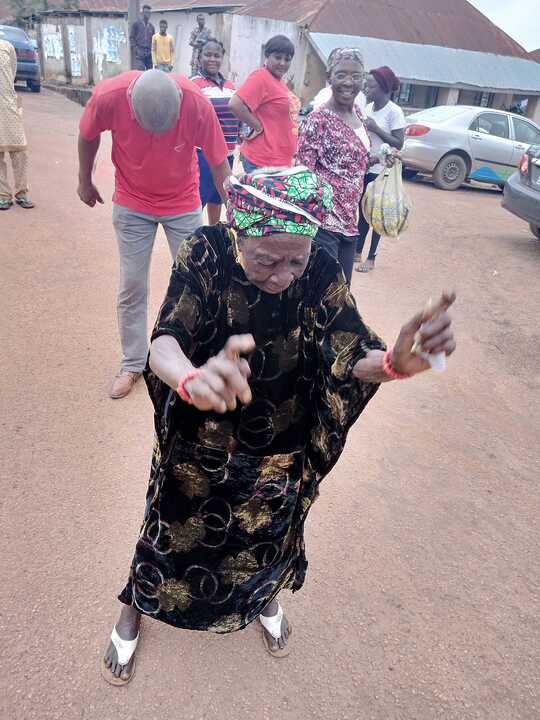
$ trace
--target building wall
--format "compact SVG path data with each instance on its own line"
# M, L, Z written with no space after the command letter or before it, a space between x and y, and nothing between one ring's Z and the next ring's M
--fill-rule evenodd
M126 19L118 16L49 16L46 23L41 23L41 33L43 50L44 66L42 71L44 79L61 84L68 83L75 85L88 85L130 69L128 36ZM65 55L69 51L69 60Z
M306 58L303 82L299 88L299 95L302 101L302 105L307 105L317 94L321 89L327 85L327 76L326 67L312 47L309 44L306 51Z
M72 84L77 85L87 85L89 81L88 66L88 56L86 30L82 18L80 23L67 25L68 42L70 53L70 60Z
M528 100L526 112L526 116L540 126L540 95L535 97L530 97Z
M308 51L308 42L302 30L293 23L220 12L205 15L206 25L214 36L223 42L227 51L221 71L238 86L244 81L251 72L260 67L263 62L263 45L272 37L279 34L288 36L295 45L295 56L286 80L293 91L302 97L306 95L305 85L306 58ZM191 74L192 49L188 43L192 31L197 25L196 19L199 12L170 11L160 12L154 11L150 19L157 31L161 19L167 20L169 33L175 40L176 57L175 71L187 76ZM316 95L317 90L311 94Z
M263 46L272 37L279 34L287 36L295 46L296 52L288 74L285 79L292 90L296 92L303 80L302 76L305 63L306 42L300 39L300 31L296 24L287 22L241 15L234 15L231 31L230 48L231 78L236 85L240 85L248 76L252 72L263 64L264 60Z
M54 82L65 83L67 79L66 75L61 26L52 22L42 23L41 29L43 49L44 65L42 72L44 79Z
M89 56L92 69L92 81L96 83L104 79L117 75L130 69L130 55L127 19L120 17L95 17L85 17L87 24L87 36L91 39Z

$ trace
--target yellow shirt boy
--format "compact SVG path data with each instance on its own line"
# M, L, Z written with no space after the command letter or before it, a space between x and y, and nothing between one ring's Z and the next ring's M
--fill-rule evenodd
M152 59L154 67L164 70L171 71L175 62L174 41L172 37L166 31L164 33L160 32L153 35L152 42Z

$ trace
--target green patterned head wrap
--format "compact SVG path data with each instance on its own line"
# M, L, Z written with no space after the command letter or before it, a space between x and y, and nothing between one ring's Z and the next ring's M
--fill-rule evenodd
M297 234L314 237L318 229L333 206L333 197L332 188L306 167L298 166L290 169L271 171L262 171L239 177L231 176L226 183L229 200L227 208L227 217L230 224L239 234L256 237L281 233Z

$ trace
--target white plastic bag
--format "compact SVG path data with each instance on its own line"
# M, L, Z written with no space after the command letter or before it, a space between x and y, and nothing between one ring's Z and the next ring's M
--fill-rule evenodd
M401 162L396 160L392 168L385 168L374 181L369 184L362 202L362 211L367 222L380 235L396 239L407 228L411 210L411 203L404 190L401 173L402 169Z

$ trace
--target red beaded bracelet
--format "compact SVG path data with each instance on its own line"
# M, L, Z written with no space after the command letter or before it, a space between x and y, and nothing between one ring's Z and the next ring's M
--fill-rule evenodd
M392 365L392 360L393 348L389 348L384 354L383 357L382 368L384 372L390 379L395 380L399 380L408 379L412 375L400 373L395 370Z
M182 401L188 404L192 405L193 401L191 397L187 391L185 387L186 383L200 375L201 371L200 369L196 369L189 372L181 378L178 385L177 392Z

